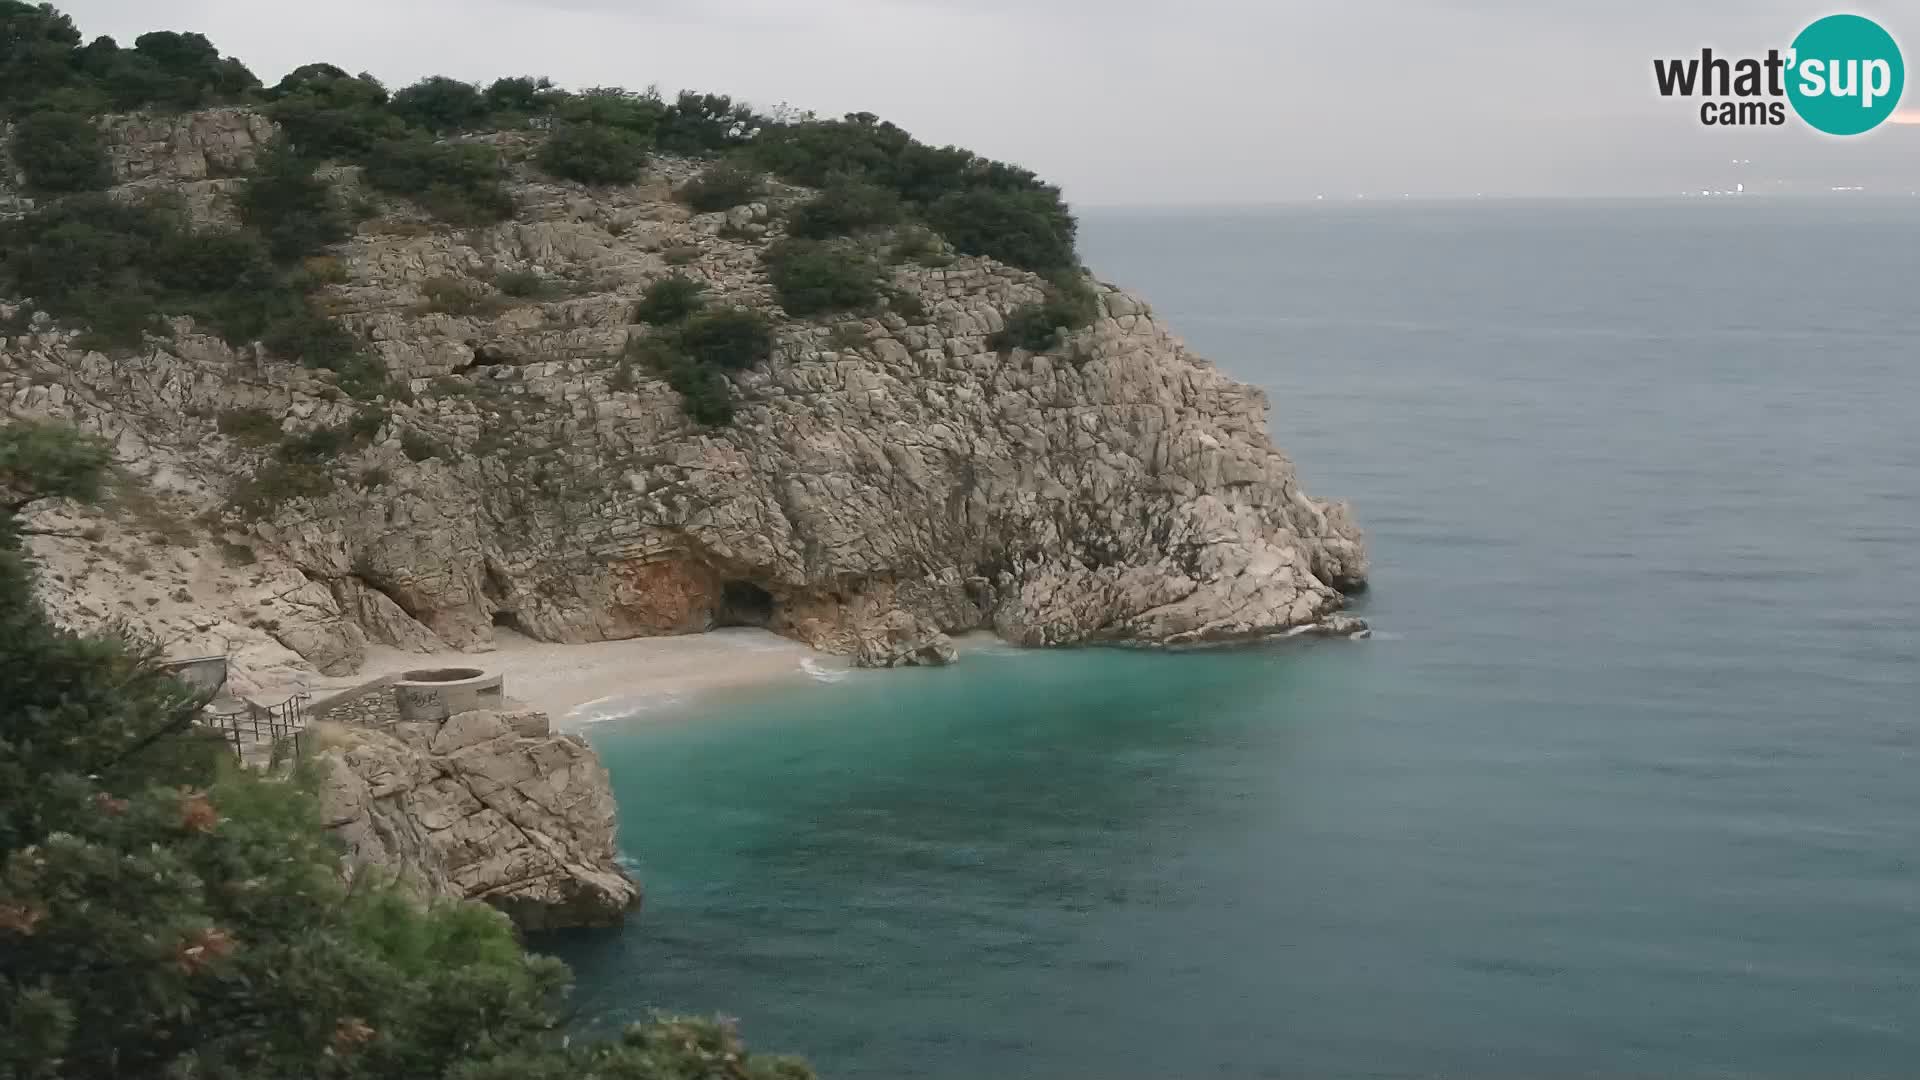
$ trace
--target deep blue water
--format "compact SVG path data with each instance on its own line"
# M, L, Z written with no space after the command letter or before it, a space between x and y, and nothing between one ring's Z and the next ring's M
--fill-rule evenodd
M1274 431L1315 495L1351 498L1373 541L1375 640L1182 654L986 651L947 671L894 673L731 696L594 730L622 800L623 838L650 890L647 912L627 930L548 943L577 966L586 1018L605 1023L659 1006L737 1015L756 1047L800 1050L830 1077L1890 1077L1920 1074L1920 199L1903 204L1739 202L1475 204L1085 215L1083 251L1101 276L1138 288L1197 350L1272 393Z

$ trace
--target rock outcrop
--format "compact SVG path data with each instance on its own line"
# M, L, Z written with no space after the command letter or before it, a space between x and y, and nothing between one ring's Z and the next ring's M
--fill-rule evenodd
M581 738L553 734L545 714L463 712L436 724L393 723L379 728L326 724L315 729L323 821L344 843L349 874L373 873L404 884L423 896L481 900L503 911L525 930L614 925L640 903L640 891L615 860L615 807L605 770Z
M692 214L670 192L699 165L661 158L641 184L592 190L513 165L517 217L496 226L456 231L432 226L416 207L393 200L332 258L325 305L409 384L408 398L370 408L345 398L324 376L218 341L184 320L140 354L109 359L44 319L0 303L0 316L26 329L0 341L0 402L15 413L62 415L118 440L123 458L184 515L222 514L237 479L262 469L272 451L218 434L222 413L261 409L288 433L372 417L372 435L332 466L332 493L280 500L254 520L227 511L222 542L257 552L253 575L273 598L272 640L330 671L352 671L367 643L485 650L497 625L551 641L587 641L751 623L878 665L948 660L947 633L986 628L1025 646L1115 642L1178 644L1262 636L1324 621L1367 576L1364 543L1344 505L1310 499L1267 432L1268 400L1184 348L1138 296L1099 284L1097 320L1046 354L990 347L1009 310L1042 296L1037 276L978 257L892 265L886 285L905 301L887 313L808 320L785 317L773 299L760 259L795 188L725 214ZM621 361L638 295L669 272L699 279L714 302L756 306L778 320L773 361L735 376L736 422L718 430L692 424L666 382ZM211 221L228 212L221 173L250 155L267 133L258 115L227 109L173 121L119 120L110 139L124 198L172 183L192 192ZM539 300L507 296L494 286L508 272L531 273L548 286ZM237 597L205 597L217 618L258 628ZM510 160L525 160L534 133L492 135ZM451 287L479 299L452 309L432 298ZM362 199L354 169L339 169L336 183Z

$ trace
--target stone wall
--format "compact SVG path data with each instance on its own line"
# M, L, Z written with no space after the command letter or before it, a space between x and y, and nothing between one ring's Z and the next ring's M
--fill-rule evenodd
M315 702L308 711L311 722L374 728L388 727L401 721L400 712L391 685L392 677L386 677L352 690Z

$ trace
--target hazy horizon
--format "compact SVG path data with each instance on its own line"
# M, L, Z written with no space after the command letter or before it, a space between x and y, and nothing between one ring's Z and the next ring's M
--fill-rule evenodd
M433 73L476 81L517 74L547 75L563 86L616 85L727 92L763 108L785 103L827 116L870 110L935 144L954 143L1032 168L1084 207L1284 204L1326 198L1676 195L1708 188L1811 193L1848 185L1900 196L1920 188L1920 95L1908 93L1898 120L1864 136L1838 140L1798 126L1726 130L1701 126L1695 102L1657 96L1651 61L1713 49L1727 55L1761 55L1831 9L1783 0L1705 0L1684 11L1642 0L1607 6L1503 0L1364 0L1348 4L1273 3L1254 10L1222 0L1189 0L1174 11L1142 0L981 0L964 7L927 0L831 0L804 6L765 0L623 4L610 0L419 0L406 6L349 0L325 6L222 0L71 0L61 4L88 38L109 34L125 44L154 28L202 32L270 84L297 65L321 60L375 75L394 89ZM1851 9L1880 21L1915 55L1920 13L1876 2Z

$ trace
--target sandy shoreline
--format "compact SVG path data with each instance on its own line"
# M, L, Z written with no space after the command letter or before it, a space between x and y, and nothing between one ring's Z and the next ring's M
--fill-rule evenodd
M758 629L732 628L696 635L576 644L546 644L504 630L497 632L497 649L482 654L449 650L428 654L406 652L384 647L371 648L363 668L352 677L314 680L311 689L318 696L381 676L419 668L466 666L504 674L506 695L549 714L559 727L573 728L682 700L689 695L789 680L808 680L848 670L847 658L821 654L801 644Z

